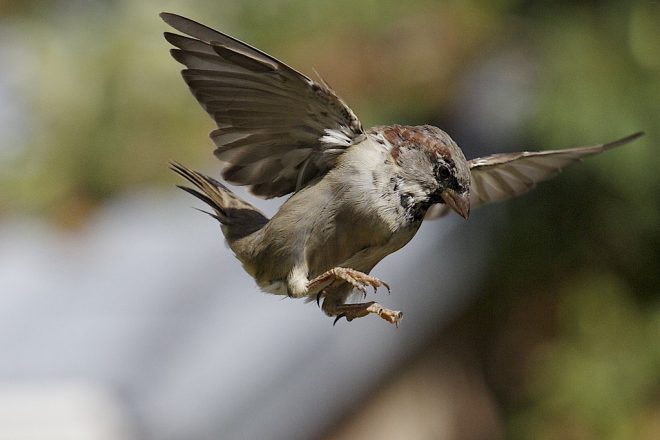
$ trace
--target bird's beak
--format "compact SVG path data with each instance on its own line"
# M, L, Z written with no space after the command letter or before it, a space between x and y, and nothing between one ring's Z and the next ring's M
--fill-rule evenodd
M469 215L470 211L470 201L469 192L465 192L460 194L455 191L451 189L446 189L441 193L441 197L445 203L449 206L456 212L464 218L467 219Z

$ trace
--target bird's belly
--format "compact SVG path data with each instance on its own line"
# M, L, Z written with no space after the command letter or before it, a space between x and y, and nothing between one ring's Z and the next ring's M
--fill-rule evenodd
M310 187L298 193L288 200L255 239L256 246L250 257L250 264L254 269L252 274L261 289L272 294L287 294L287 288L295 290L305 280L311 280L336 267L346 267L367 273L386 256L407 244L417 231L422 221L404 225L391 215L392 209L382 197L374 197L374 203L366 203L351 191L341 191L337 189L326 189L312 193L311 189L329 184L324 179L314 187ZM319 192L327 197L318 197ZM362 205L362 209L355 208Z
M248 267L244 266L255 279L261 290L267 293L278 295L289 295L290 270L296 267L303 267L300 276L304 279L311 280L336 267L344 267L354 269L364 273L369 273L375 265L388 255L398 250L410 241L419 227L409 227L393 232L383 230L372 223L370 227L355 225L351 228L340 228L327 224L323 233L313 233L300 240L307 245L295 249L305 249L301 252L294 251L290 254L269 252L260 256L269 264L258 264ZM251 274L249 268L256 269Z
M412 239L420 225L403 228L393 232L375 226L365 227L352 223L351 229L333 234L327 242L316 247L316 252L307 252L307 262L310 278L321 274L335 267L348 267L366 273L370 272L375 265L388 255L400 249Z

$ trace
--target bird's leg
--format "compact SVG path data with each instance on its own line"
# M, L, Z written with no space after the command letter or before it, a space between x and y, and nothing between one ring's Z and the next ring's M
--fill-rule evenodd
M399 311L395 311L388 309L373 301L365 303L349 304L339 304L334 301L325 300L323 304L323 309L329 316L336 316L333 325L344 316L348 321L371 314L375 314L379 316L383 319L397 326L403 315L403 313Z
M366 296L367 287L372 286L375 292L378 287L385 286L389 293L390 289L388 284L374 277L350 268L336 267L309 281L307 285L308 291L320 291L319 295L323 295L323 290L335 281L343 281L348 283L361 292Z

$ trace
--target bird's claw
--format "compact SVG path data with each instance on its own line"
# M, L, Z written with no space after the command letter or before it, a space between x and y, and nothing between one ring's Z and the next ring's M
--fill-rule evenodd
M373 287L375 294L379 287L383 286L390 292L391 290L388 284L374 277L350 268L336 267L315 278L308 283L308 289L312 289L316 286L323 285L334 280L340 280L346 282L366 296L368 286ZM317 294L317 303L320 303L320 296ZM319 295L323 295L323 291L321 291Z
M332 315L336 316L334 321L333 326L343 317L349 322L357 318L363 317L369 314L375 314L398 328L398 325L403 316L403 312L388 309L377 303L373 302L367 302L369 303L349 304L336 305L332 312Z
M346 314L344 313L340 313L342 314L337 315L334 321L333 322L333 326L337 325L336 324L341 318L346 317Z

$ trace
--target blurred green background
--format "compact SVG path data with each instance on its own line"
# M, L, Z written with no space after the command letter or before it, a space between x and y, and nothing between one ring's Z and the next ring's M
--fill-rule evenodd
M168 56L157 11L166 10L194 18L258 47L308 74L318 69L368 126L392 122L437 125L447 130L470 157L502 150L561 148L609 141L642 129L647 135L638 142L576 166L528 195L496 208L483 208L473 216L505 212L506 221L497 227L487 275L476 300L437 340L454 340L477 365L497 405L507 439L660 439L660 123L660 3L652 1L547 1L500 0L442 1L343 0L327 1L279 0L171 1L0 1L0 220L23 215L42 217L74 233L99 206L136 187L169 187L176 181L165 165L172 159L213 169L209 132L213 123L195 103L177 73L180 67Z

